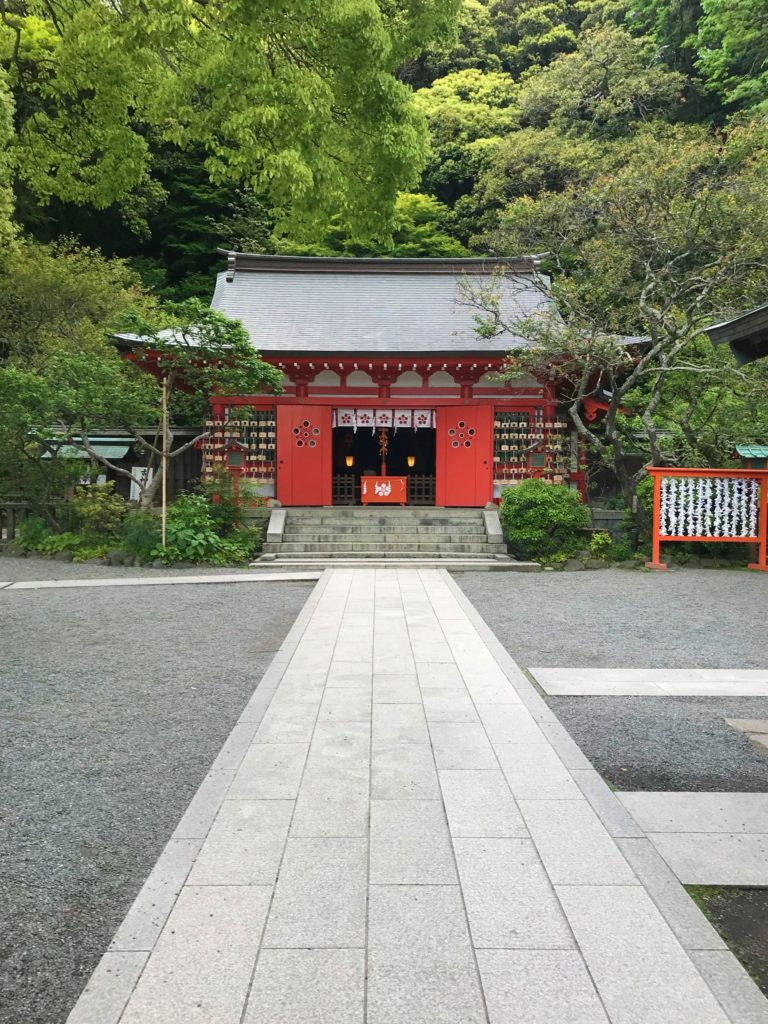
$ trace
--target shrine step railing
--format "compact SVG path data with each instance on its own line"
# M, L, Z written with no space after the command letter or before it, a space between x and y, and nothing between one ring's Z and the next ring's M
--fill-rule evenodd
M757 544L757 561L748 564L749 569L768 571L768 470L673 468L649 467L648 471L654 480L653 527L653 559L645 565L650 568L667 569L667 564L661 561L661 544L676 542L713 542Z

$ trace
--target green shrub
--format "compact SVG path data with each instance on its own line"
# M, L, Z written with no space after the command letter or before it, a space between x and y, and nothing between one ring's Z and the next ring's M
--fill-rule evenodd
M40 543L51 534L51 531L43 519L37 516L29 516L20 524L15 542L25 550L37 550Z
M127 512L127 502L120 496L114 493L114 482L76 487L72 498L69 503L83 528L84 532L101 536L112 535L119 525Z
M266 500L261 493L261 487L257 482L247 479L239 481L239 511L234 499L233 476L225 469L221 468L215 471L211 479L200 483L199 492L209 501L211 517L219 534L226 536L235 528L239 512L241 516L244 509L261 506Z
M144 561L149 559L161 540L161 523L160 518L151 512L141 511L135 511L129 513L122 522L119 533L119 547L124 550Z
M51 533L41 539L34 549L43 555L52 556L64 551L72 551L75 562L81 562L93 558L103 557L113 546L111 542L91 534L64 532L55 534Z
M209 504L211 518L218 532L225 533L234 528L236 516L236 510L233 497L233 487L231 474L221 467L215 471L211 480L200 482L199 490Z
M221 541L221 546L214 559L214 564L222 565L243 563L251 560L261 548L262 538L262 531L260 527L237 528Z
M594 533L590 541L589 548L591 556L595 558L607 559L613 556L614 545L611 535L605 531Z
M223 542L216 531L210 504L203 495L184 494L179 497L168 507L166 529L166 546L158 545L151 551L152 556L161 558L165 561L209 562L214 560L221 549Z
M628 539L621 539L613 545L613 558L617 561L627 561L633 559L635 555L635 552L631 543Z
M548 483L542 480L528 480L503 491L500 508L501 522L514 554L524 558L545 559L557 553L571 553L579 547L581 530L589 524L589 510L581 502L577 492L563 485Z
M636 489L637 503L643 507L645 514L645 527L641 528L638 519L630 510L626 511L623 523L624 528L629 532L636 531L638 543L650 542L652 534L653 511L654 482L652 477L647 476L641 480Z

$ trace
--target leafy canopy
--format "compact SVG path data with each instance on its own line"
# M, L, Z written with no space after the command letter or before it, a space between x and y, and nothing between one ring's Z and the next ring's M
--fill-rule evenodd
M698 24L697 45L697 66L709 86L723 97L726 103L763 112L768 108L768 2L764 0L702 0L703 15Z
M281 224L301 233L339 209L370 230L388 222L396 191L411 184L427 150L424 122L412 106L409 89L394 75L399 65L452 25L459 0L232 0L217 4L169 0L124 0L108 4L77 0L7 0L0 25L0 61L17 109L12 153L15 173L42 203L53 197L103 209L146 184L155 139L183 148L200 146L206 171L215 182L237 181L269 196ZM4 79L0 80L0 127L4 118Z

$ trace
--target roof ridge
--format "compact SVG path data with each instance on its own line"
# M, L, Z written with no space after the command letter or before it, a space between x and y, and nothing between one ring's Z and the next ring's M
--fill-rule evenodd
M489 274L501 270L522 274L533 274L539 269L540 255L506 256L445 257L352 257L288 255L246 253L218 248L217 252L227 256L227 274L230 279L238 271L254 272L265 271L295 273L362 273L409 274L427 273L436 274L456 274L466 271Z

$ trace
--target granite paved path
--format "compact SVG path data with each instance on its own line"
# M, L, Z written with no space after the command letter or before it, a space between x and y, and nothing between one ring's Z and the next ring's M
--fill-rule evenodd
M768 1005L645 837L446 573L436 570L334 570L325 572L70 1017L70 1024L554 1024L766 1024Z

